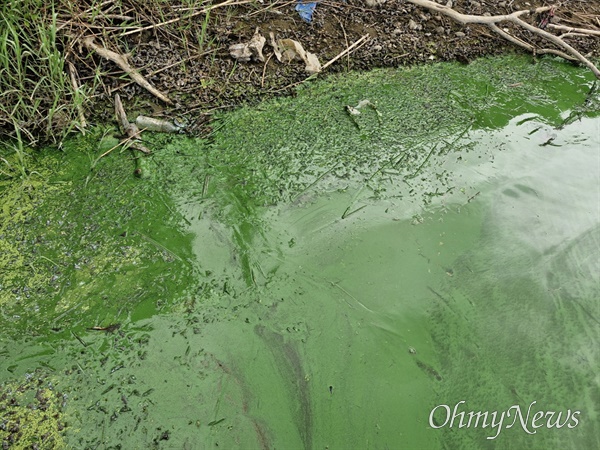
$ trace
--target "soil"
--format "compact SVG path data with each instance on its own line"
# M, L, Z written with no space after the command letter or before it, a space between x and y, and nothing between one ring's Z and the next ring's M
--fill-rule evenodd
M120 49L127 48L131 55L129 61L156 87L174 101L175 107L162 104L142 88L120 76L112 62L102 60L96 55L94 61L107 73L99 97L111 105L114 94L119 91L128 112L137 111L158 116L194 118L189 130L202 131L207 118L214 110L234 107L246 102L254 102L269 96L294 93L292 88L309 77L302 62L287 64L278 62L269 43L269 33L274 33L276 38L289 38L300 42L306 50L316 54L322 64L334 58L363 36L368 35L366 43L328 67L322 73L327 74L384 67L395 67L443 61L458 61L465 64L478 57L524 50L494 34L488 27L481 25L463 25L448 17L438 15L403 0L391 0L369 7L364 0L324 1L318 3L311 24L303 21L295 10L296 1L260 1L212 10L206 21L203 13L168 26L156 27L144 32L130 34L116 43ZM552 19L553 23L600 30L600 3L596 0L564 0ZM497 15L552 4L543 0L531 1L454 0L453 8L461 13ZM257 29L267 40L264 49L265 62L254 59L248 62L237 62L230 54L229 45L249 42ZM568 37L568 42L589 58L600 58L598 36ZM509 25L512 34L541 47L552 48L526 31L516 30ZM82 58L78 67L81 77L90 76L95 68ZM113 121L115 116L111 107L107 107L96 119ZM526 20L535 24L541 19L534 15Z

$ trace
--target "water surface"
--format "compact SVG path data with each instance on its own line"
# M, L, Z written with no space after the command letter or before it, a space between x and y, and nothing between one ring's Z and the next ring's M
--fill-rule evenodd
M11 416L36 424L26 442L51 431L57 447L90 448L461 448L594 448L598 446L598 313L600 226L600 128L597 93L590 95L591 80L586 72L548 59L533 67L525 57L479 61L468 67L440 65L417 69L355 74L303 88L298 96L222 115L208 140L155 136L156 155L143 162L147 177L135 180L127 152L98 162L100 134L69 144L65 153L38 156L40 178L32 177L33 187L4 184L2 292L1 389L24 405L43 387L54 412L53 421L32 420L32 409L11 407ZM464 411L506 411L516 404L537 411L580 411L578 426L525 431L518 421L512 428L442 426L445 417L429 414L438 404L453 407L463 401ZM348 115L346 108L365 99L377 107L363 107L359 116Z

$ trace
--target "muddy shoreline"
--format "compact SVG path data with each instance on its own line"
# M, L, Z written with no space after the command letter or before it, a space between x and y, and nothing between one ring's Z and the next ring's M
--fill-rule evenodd
M524 1L458 0L432 2L427 0L327 0L310 3L315 7L310 16L301 17L297 0L213 0L173 2L162 0L123 0L106 2L55 0L41 9L31 0L16 8L0 7L7 24L0 37L6 44L0 51L0 90L3 94L0 110L0 140L17 141L31 147L62 144L69 133L96 125L115 124L115 94L119 94L130 122L140 115L177 120L191 135L206 135L212 113L284 95L294 95L297 85L334 74L354 74L378 68L410 67L446 61L468 64L480 57L528 52L533 64L543 57L568 59L584 65L600 79L600 70L595 66L600 59L600 3L596 0L566 0L555 6L547 0ZM243 47L257 36L263 48L242 58L232 53L232 47ZM512 14L509 20L486 25L471 22L485 20L494 21ZM307 71L307 56L319 61ZM289 61L292 46L301 60ZM413 2L426 2L417 7Z
M186 35L197 37L195 43L174 39L169 27L157 27L141 33L133 33L123 38L121 45L130 49L132 66L143 68L141 73L157 88L173 100L174 106L165 105L129 80L116 76L114 64L93 55L106 75L96 97L104 106L93 105L93 121L113 121L112 96L120 92L128 112L138 112L168 117L187 117L191 122L190 131L202 131L209 115L216 110L232 108L244 103L254 103L272 96L293 94L295 86L309 78L302 63L283 64L277 61L269 44L269 33L279 38L293 39L301 43L307 51L315 53L322 64L332 59L362 38L367 37L356 49L329 66L318 76L385 67L401 67L443 61L457 61L466 65L475 58L513 52L521 53L526 51L495 35L484 25L464 25L401 0L392 0L368 7L363 0L350 0L346 2L323 1L318 3L310 24L303 20L295 9L296 2L250 3L212 10L205 20L202 15L186 24ZM567 0L555 13L552 23L600 29L600 3L589 0ZM493 15L507 14L517 10L549 5L549 2L509 2L456 0L453 9L466 14ZM248 42L257 30L268 40L264 48L265 62L254 58L248 62L238 62L229 54L230 45ZM591 59L600 57L598 37L590 36L569 37L569 43ZM511 32L528 42L539 44L527 31L518 32L511 28ZM80 77L91 76L91 64L79 64Z

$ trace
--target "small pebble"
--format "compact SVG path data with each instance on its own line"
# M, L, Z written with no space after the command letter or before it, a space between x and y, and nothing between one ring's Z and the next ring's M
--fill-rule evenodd
M455 35L455 36L460 38L465 37L465 33L458 31L460 32L456 32Z

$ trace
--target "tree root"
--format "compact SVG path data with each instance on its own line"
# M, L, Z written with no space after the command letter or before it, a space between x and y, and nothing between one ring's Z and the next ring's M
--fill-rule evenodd
M589 68L599 80L600 78L600 71L593 63L560 37L550 33L541 28L532 25L524 21L520 16L537 14L554 10L556 6L541 7L530 10L520 10L507 15L486 16L470 15L460 13L448 6L444 6L429 0L406 0L411 3L445 15L462 24L480 24L485 25L503 38L536 54L542 54L547 53L556 55L571 61L578 61ZM551 42L562 50L548 49L549 48L539 49L534 46L519 39L498 27L500 22L510 22ZM598 35L597 31L585 29L565 27L550 24L548 28L567 31L575 31L579 33L591 35Z

